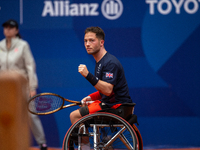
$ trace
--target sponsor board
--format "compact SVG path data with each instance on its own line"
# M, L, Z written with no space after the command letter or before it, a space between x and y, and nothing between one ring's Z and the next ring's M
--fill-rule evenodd
M194 14L198 12L199 10L200 0L168 0L145 0L146 4L150 5L149 6L149 13L154 16L156 11L163 15L167 15L173 12L173 10L175 14L181 14L183 11L189 14Z
M99 3L85 3L87 2L81 3L70 3L70 1L68 0L63 1L65 0L56 1L58 0L53 1L45 0L44 3L44 7L42 13L42 17L55 17L64 16L66 17L71 16L75 17L76 16L99 16L100 12L99 11ZM123 5L121 1L122 0L104 0L101 5L101 12L106 19L113 20L117 19L122 15L123 11Z

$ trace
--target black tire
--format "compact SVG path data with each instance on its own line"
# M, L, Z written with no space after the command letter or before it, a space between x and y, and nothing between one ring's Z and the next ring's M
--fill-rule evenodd
M77 146L78 142L78 137L79 135L79 142L81 137L82 140L82 146L84 142L84 139L89 139L90 147L90 149L103 150L124 149L139 150L139 147L137 134L130 124L127 121L120 117L116 115L110 113L100 112L92 114L88 115L81 118L75 123L70 127L65 136L63 143L63 149L66 150L81 149L81 148ZM88 132L84 133L83 135L82 131L78 133L79 127L84 124ZM100 132L96 135L96 142L94 142L94 125L97 126L96 130ZM112 142L108 145L110 139L112 139L113 138ZM123 132L119 132L122 131L123 129Z

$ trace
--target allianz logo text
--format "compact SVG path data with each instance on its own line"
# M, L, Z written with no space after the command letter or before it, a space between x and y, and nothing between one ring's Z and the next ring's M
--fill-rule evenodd
M145 1L149 6L149 12L152 16L153 15L155 14L155 10L157 10L160 14L164 15L168 15L169 14L173 11L177 14L181 14L181 11L184 11L189 14L194 14L199 10L200 0L145 0Z
M42 14L42 17L48 17L46 16L53 17L59 17L66 16L66 17L70 16L74 17L79 16L99 16L99 12L98 7L99 9L99 3L70 3L70 1L68 0L56 0L52 1L48 0L45 0ZM123 11L123 5L121 1L122 0L103 0L102 4L101 5L101 11L103 15L106 19L113 20L117 19L122 15Z

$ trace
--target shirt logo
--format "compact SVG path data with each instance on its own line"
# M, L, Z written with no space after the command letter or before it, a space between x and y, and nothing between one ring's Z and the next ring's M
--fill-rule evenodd
M100 63L97 69L97 73L99 74L100 73L101 65Z
M106 78L113 78L113 73L110 73L106 72Z

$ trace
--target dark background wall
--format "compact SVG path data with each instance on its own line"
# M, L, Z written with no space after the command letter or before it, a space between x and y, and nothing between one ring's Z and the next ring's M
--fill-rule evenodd
M142 135L145 147L200 147L200 91L200 60L200 2L196 0L88 0L0 0L0 24L11 18L16 19L20 25L20 32L25 40L29 42L31 49L36 61L39 84L38 92L53 92L70 99L79 100L96 90L77 72L79 64L86 64L90 72L94 72L95 61L92 56L88 55L85 50L83 41L85 28L91 26L100 26L106 33L105 46L106 50L117 57L124 67L132 99L136 103L135 112L138 116L139 125L138 127ZM74 107L46 116L41 116L49 146L56 147L61 147L64 136L70 126L69 113L73 110L78 108ZM0 39L4 39L3 32L0 32ZM112 9L111 4L113 3L118 8ZM83 3L86 9L81 10Z

